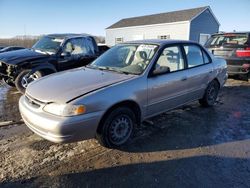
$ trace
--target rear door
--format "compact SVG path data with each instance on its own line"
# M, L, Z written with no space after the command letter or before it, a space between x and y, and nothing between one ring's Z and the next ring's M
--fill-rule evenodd
M188 45L184 45L184 49L188 66L186 71L187 73L187 79L186 83L188 95L187 96L187 100L195 100L201 98L202 98L203 95L209 81L212 77L213 73L213 66L212 61L208 54L199 46L195 44L186 44Z

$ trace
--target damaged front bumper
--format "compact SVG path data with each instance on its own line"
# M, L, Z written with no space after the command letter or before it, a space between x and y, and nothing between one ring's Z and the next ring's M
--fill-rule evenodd
M7 79L13 80L15 79L16 71L17 73L16 66L8 64L5 63L0 61L0 79L4 79L2 78Z

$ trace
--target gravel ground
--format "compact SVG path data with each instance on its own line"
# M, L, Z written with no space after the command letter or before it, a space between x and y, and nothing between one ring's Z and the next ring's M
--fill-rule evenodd
M0 126L0 187L227 187L250 187L250 83L230 79L220 93L218 103L212 108L203 108L196 102L166 113L151 119L153 124L145 123L136 131L136 135L128 145L118 150L107 149L99 145L94 139L70 144L55 144L47 141L32 133L25 125L21 123L17 105L20 94L6 86L0 86L0 122L11 121L10 126Z

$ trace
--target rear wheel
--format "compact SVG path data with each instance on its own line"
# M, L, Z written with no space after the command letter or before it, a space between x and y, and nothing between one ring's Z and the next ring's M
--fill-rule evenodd
M100 144L106 147L118 147L125 144L129 139L133 133L136 122L136 118L134 112L128 108L126 107L121 107L114 109L105 119L101 128L100 133L98 133L97 137Z
M208 86L202 99L199 100L199 101L201 105L206 107L213 106L215 103L218 96L219 90L219 86L218 82L214 80L215 81L210 82Z
M17 77L15 81L15 85L18 90L22 93L24 94L27 87L30 83L42 77L43 75L44 74L40 71L37 71L30 75L30 72L33 70L25 70L21 72Z

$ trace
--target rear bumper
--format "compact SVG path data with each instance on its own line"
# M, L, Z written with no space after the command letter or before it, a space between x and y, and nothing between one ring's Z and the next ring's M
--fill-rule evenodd
M248 75L250 71L249 69L247 70L243 68L243 66L232 65L228 65L228 74L231 75Z
M226 59L228 67L227 70L228 68L228 74L231 75L248 75L250 71L250 58L246 59L242 59L237 58L233 59Z

